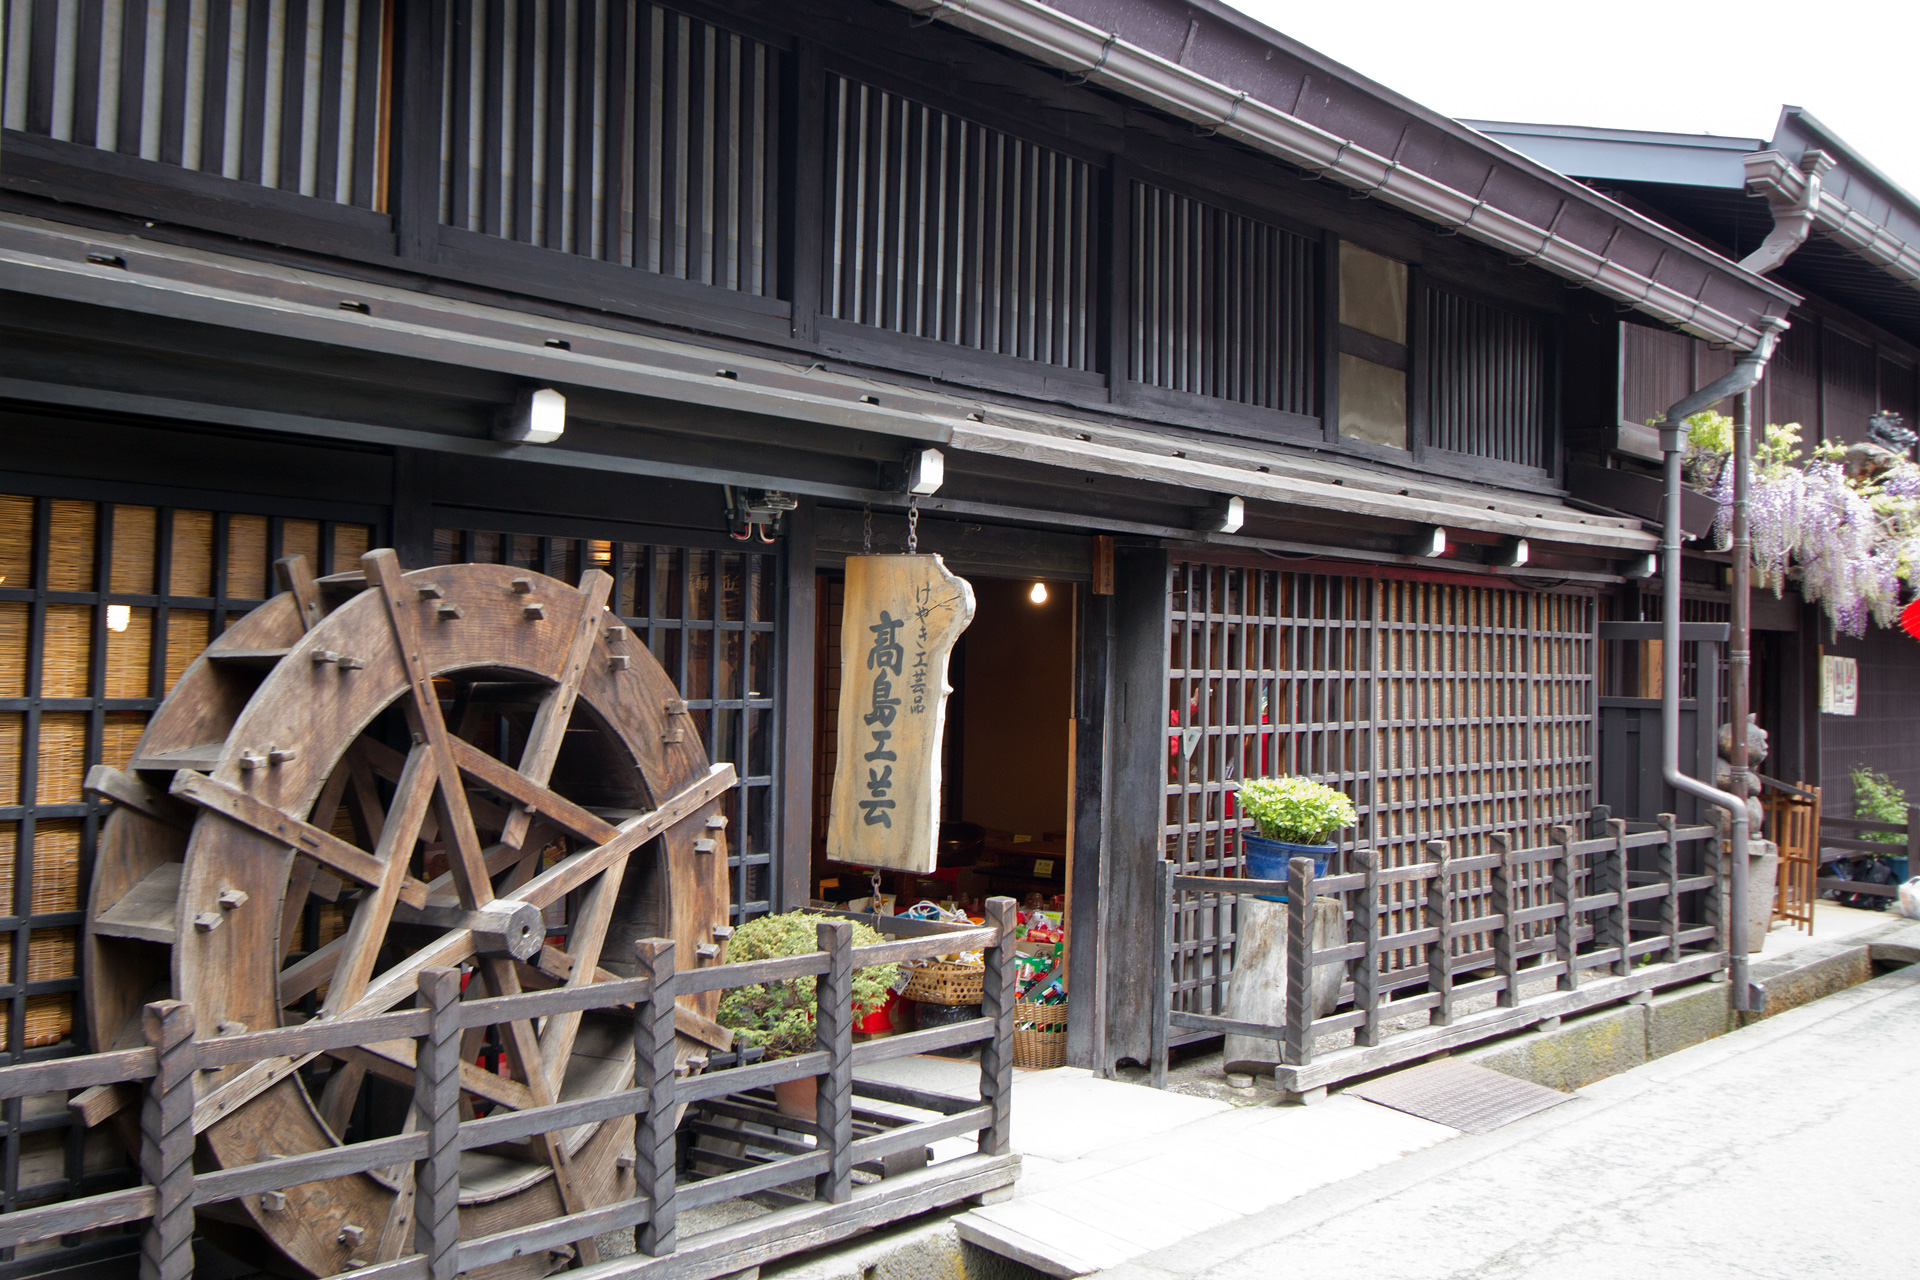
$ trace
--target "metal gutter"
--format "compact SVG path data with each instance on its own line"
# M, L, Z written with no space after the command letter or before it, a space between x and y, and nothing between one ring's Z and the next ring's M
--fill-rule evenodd
M1749 191L1765 196L1770 203L1807 204L1812 208L1814 225L1914 287L1920 288L1920 249L1890 231L1876 219L1854 208L1817 178L1802 172L1781 151L1761 151L1745 158Z
M1758 192L1766 196L1775 224L1758 248L1740 262L1741 267L1763 275L1779 267L1809 236L1817 218L1822 196L1822 179L1835 163L1824 151L1810 149L1802 155L1798 168L1803 178L1798 194L1790 194L1761 180ZM1775 159L1784 160L1777 152L1759 152L1742 157L1749 186L1756 186L1752 176L1756 171L1773 172Z
M929 21L937 19L1118 92L1509 253L1704 338L1749 351L1762 342L1761 314L1738 315L1706 302L1703 296L1717 278L1741 285L1768 299L1762 314L1784 313L1798 297L1743 271L1607 199L1567 182L1558 209L1543 228L1491 202L1491 189L1500 174L1497 165L1483 173L1481 189L1471 193L1449 186L1393 156L1383 155L1232 86L1224 84L1036 0L894 0ZM1615 257L1613 236L1597 251L1556 232L1569 206L1603 209L1616 226L1627 225L1663 247L1644 271ZM1694 259L1701 270L1692 296L1657 278L1670 253ZM1515 153L1508 166L1531 176L1565 182Z

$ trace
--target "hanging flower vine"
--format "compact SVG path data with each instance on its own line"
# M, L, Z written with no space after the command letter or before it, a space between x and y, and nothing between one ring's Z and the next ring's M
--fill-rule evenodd
M1756 448L1749 498L1749 523L1754 571L1779 595L1792 577L1804 598L1823 606L1837 631L1863 636L1869 623L1893 627L1901 609L1903 588L1920 570L1920 468L1903 455L1877 445L1846 447L1824 442L1803 456L1800 424L1769 424ZM1732 420L1708 410L1687 419L1686 471L1689 484L1713 497L1719 507L1713 531L1718 550L1730 549L1733 495Z

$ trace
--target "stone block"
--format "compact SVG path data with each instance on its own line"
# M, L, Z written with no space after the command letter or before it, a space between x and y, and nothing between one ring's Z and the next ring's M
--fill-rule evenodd
M1645 1063L1647 1059L1647 1006L1634 1004L1607 1009L1591 1014L1566 1019L1556 1030L1528 1033L1463 1056L1476 1064L1562 1091L1571 1091Z
M1729 987L1725 984L1705 984L1656 995L1647 1004L1647 1055L1649 1059L1659 1058L1724 1034L1733 1027L1729 1001Z
M1812 943L1776 959L1753 964L1749 970L1749 982L1756 994L1755 1011L1740 1016L1743 1024L1769 1017L1863 982L1873 977L1870 949L1865 943Z

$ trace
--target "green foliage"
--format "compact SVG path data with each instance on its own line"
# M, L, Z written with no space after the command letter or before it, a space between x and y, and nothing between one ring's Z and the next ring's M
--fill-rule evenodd
M1300 776L1248 779L1239 788L1241 808L1257 823L1264 838L1305 845L1324 844L1340 831L1358 821L1354 806L1346 795L1331 787Z
M729 989L723 994L716 1020L734 1031L737 1042L763 1048L770 1059L811 1051L815 1042L815 980L814 976ZM736 929L728 944L727 959L730 964L808 954L817 951L817 924L833 918L799 910L752 920ZM853 975L853 1013L856 1020L882 1006L898 966L887 964L857 969ZM872 928L853 921L854 946L875 945L885 940Z
M1858 764L1850 770L1854 793L1854 817L1861 820L1905 824L1908 820L1906 793L1887 775ZM1905 838L1892 832L1863 833L1862 839L1883 843L1905 845Z

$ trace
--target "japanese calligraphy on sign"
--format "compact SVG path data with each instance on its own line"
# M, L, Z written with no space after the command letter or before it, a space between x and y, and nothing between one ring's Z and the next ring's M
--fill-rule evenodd
M939 555L849 556L841 640L842 663L836 763L827 856L861 866L925 872L934 870L940 789L940 751L944 729L949 656L956 641L973 618L975 603L970 584L946 570Z

